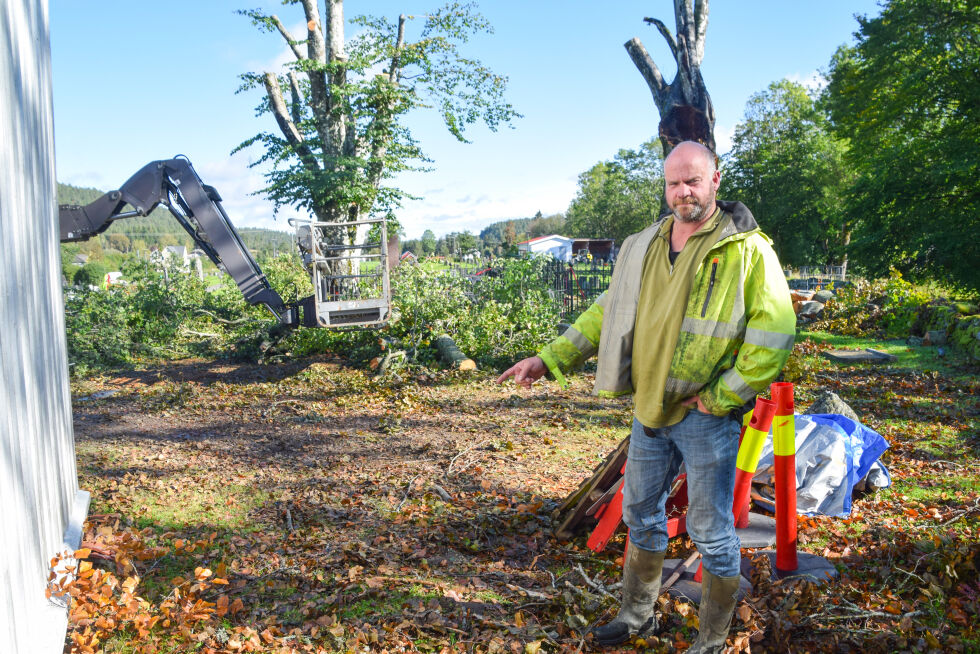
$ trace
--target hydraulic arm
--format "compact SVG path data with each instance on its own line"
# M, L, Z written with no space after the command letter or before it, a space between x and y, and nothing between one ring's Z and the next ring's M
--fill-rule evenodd
M221 198L214 188L203 183L187 159L179 156L173 159L154 161L143 167L119 188L84 206L66 205L60 207L61 242L85 240L105 231L117 219L147 215L159 205L166 207L215 265L232 276L248 303L265 305L279 322L286 326L333 327L369 326L385 323L390 314L387 238L384 217L351 222L328 222L294 219L289 220L297 230L297 245L314 287L314 295L287 305L271 286L222 207ZM358 244L352 236L368 226L376 226L374 240Z
M62 205L60 209L61 242L85 240L105 231L115 220L133 216L146 216L159 205L165 206L194 240L198 247L221 269L232 277L249 303L265 305L282 324L293 326L299 323L296 306L286 306L281 297L270 285L223 209L218 191L202 182L186 158L152 161L138 171L117 190L109 192L86 206ZM127 205L133 209L124 212Z

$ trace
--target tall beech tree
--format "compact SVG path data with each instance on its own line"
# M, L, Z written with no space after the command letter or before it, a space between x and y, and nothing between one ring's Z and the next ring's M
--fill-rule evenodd
M645 228L655 220L661 208L661 196L664 190L663 173L663 160L660 144L652 138L635 150L621 149L611 161L599 162L579 176L577 194L568 208L565 228L573 237L594 238L613 238L620 244L628 236Z
M826 103L839 134L850 141L847 161L858 177L850 192L849 208L861 221L853 242L854 260L875 275L885 274L891 265L912 277L950 279L975 289L980 287L980 268L977 264L976 234L980 231L980 46L980 4L973 0L890 0L876 18L858 17L857 45L839 49L832 62Z
M429 15L400 15L396 21L363 15L351 20L357 34L345 40L344 0L325 0L325 12L321 12L319 0L286 0L285 6L301 5L305 22L305 35L293 35L279 16L256 10L241 10L261 31L279 33L295 57L283 70L242 74L242 91L258 89L264 93L257 112L273 116L279 132L263 132L241 143L235 151L260 143L266 151L254 165L271 165L263 192L278 207L289 206L308 209L318 220L334 222L355 221L366 216L390 214L406 193L385 183L400 171L423 168L427 158L403 121L410 112L427 107L439 112L449 132L464 143L466 128L480 121L494 131L518 115L504 97L506 78L461 53L460 46L477 33L493 31L488 22L477 12L475 4L452 2ZM417 27L416 36L410 37L411 27Z
M752 96L747 103L743 120L736 126L731 152L726 155L721 191L722 197L742 198L752 209L766 233L772 237L781 262L794 265L820 264L846 266L847 258L846 249L851 237L854 221L844 196L849 182L855 177L844 163L846 143L834 135L827 115L816 100L817 93L788 80L770 83L767 89Z
M664 156L668 155L675 145L684 140L698 141L714 151L716 146L714 137L715 113L700 71L708 19L708 0L673 0L677 38L660 19L647 17L644 21L655 26L665 40L676 62L677 70L674 80L668 84L639 38L630 39L624 46L649 87L660 115L659 132Z

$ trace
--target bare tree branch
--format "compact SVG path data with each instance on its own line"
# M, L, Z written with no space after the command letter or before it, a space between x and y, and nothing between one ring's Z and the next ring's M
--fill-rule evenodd
M692 0L674 0L675 20L678 44L682 49L689 48L696 39L695 34ZM684 43L681 44L682 39Z
M291 114L293 123L297 124L301 121L302 97L300 90L298 77L294 71L288 71L288 77L290 85L291 107Z
M281 130L286 139L298 154L305 165L313 171L320 171L315 156L305 143L303 138L296 126L291 120L285 103L282 94L278 79L274 73L265 73L264 78L265 87L272 111Z
M307 57L312 61L323 64L326 63L326 49L320 23L319 9L317 0L303 0L302 3L307 21Z
M695 0L694 15L695 30L694 57L693 63L699 67L703 59L704 53L706 32L708 23L709 7L709 0Z
M384 170L383 161L387 151L387 137L388 129L385 123L391 120L391 106L379 107L372 119L372 126L367 132L377 134L372 144L368 172L368 181L375 189L379 188ZM388 83L397 84L400 74L400 69L399 57L404 47L404 33L407 16L403 14L399 17L396 42L388 76Z
M672 55L676 60L677 56L677 44L669 29L661 20L645 16L644 21L657 27L658 30L667 43Z
M307 21L307 52L305 56L297 43L276 15L270 17L277 29L286 41L298 61L310 61L326 64L326 49L320 27L320 18L317 0L301 0ZM306 70L310 84L311 106L315 117L324 115L326 111L318 111L326 108L328 101L328 89L325 70L320 66ZM320 120L316 120L316 127L319 135L324 144L324 152L328 151L330 132L327 126ZM285 137L292 142L292 136L283 125L277 113L277 119ZM297 96L298 84L294 85L291 77L290 81L294 104ZM295 123L299 122L293 111L293 130L298 134ZM274 81L281 102L282 94L278 87L278 80ZM269 88L269 74L266 73L266 87ZM275 104L275 99L269 94L270 103ZM310 156L314 156L307 146L306 150Z
M693 5L691 0L675 0L674 5L677 36L678 52L675 57L678 68L675 79L671 84L679 84L681 92L681 96L689 104L696 105L697 94L696 77L700 74L698 68L700 62L696 56L696 34Z
M272 15L270 18L291 49L297 60L303 60L303 55L299 47L298 43L287 30L277 15Z
M400 78L400 66L399 57L404 45L404 35L406 19L406 15L403 14L399 16L399 22L397 34L396 46L393 54L389 72L389 81L393 84L397 84Z
M344 23L343 0L327 0L327 23L326 27L327 39L327 46L329 50L329 61L346 60L344 41ZM315 0L304 0L304 2L315 2Z
M643 76L651 91L656 105L662 110L662 106L666 101L669 88L655 63L639 39L634 37L624 45L628 52L630 57Z
M346 67L340 64L346 61L344 33L344 19L343 0L326 0L327 18L326 31L327 45L326 43L328 62L334 66L330 74L330 84L335 88L344 88L347 82ZM341 99L325 95L326 109L321 115L326 116L327 122L326 129L321 131L321 136L324 140L324 156L337 157L348 151L350 141L348 119L341 108ZM303 0L304 4L309 2L315 5L318 0Z
M678 45L677 72L674 80L671 84L676 84L680 86L681 92L681 97L688 103L692 105L696 105L697 93L695 84L692 77L697 77L700 73L696 67L692 69L691 64L691 60L690 45L686 34L678 34Z

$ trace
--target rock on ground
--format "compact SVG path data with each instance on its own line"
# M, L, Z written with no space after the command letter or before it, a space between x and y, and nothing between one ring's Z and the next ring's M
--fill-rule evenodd
M859 418L855 411L834 392L825 390L818 392L816 400L802 413L811 414L838 414L859 422Z

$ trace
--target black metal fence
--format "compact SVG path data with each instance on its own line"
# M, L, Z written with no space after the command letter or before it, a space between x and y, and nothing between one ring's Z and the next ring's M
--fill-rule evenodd
M609 287L613 270L613 264L601 264L597 262L589 264L573 264L556 261L549 262L545 269L546 282L551 290L557 308L563 319L571 320L583 311L603 292Z
M788 269L784 271L789 287L796 290L815 290L831 286L840 287L848 284L845 266L803 266L796 269Z
M591 263L567 263L552 259L543 269L543 281L548 288L557 310L563 320L572 320L588 307L601 293L608 289L611 279L614 265L596 261ZM486 263L453 263L448 267L451 273L477 281L483 273L493 276L493 265Z

